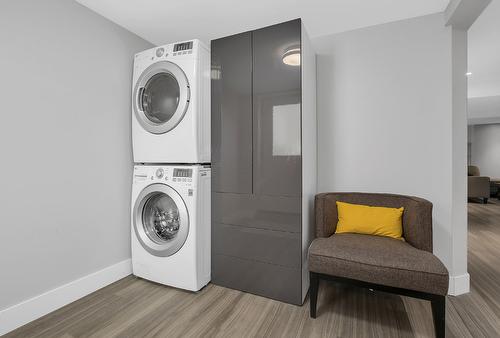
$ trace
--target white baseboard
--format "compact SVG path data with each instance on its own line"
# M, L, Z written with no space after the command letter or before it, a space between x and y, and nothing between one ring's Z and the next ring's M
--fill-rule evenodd
M131 259L128 259L103 269L46 292L42 294L0 311L0 336L60 308L93 292L127 276L132 274Z
M469 292L470 292L470 277L468 273L465 274L457 276L450 276L449 285L449 290L448 294L454 296L465 294Z

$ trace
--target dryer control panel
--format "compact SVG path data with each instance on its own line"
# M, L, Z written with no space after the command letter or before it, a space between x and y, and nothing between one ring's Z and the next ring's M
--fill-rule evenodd
M173 52L183 51L190 50L192 49L193 45L193 41L187 41L189 42L178 43L174 44L174 47Z

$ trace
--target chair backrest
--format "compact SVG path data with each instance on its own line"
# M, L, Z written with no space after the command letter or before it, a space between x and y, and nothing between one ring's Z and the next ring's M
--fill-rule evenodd
M403 221L403 236L406 242L419 249L431 252L433 248L432 237L432 203L424 199L416 197L391 194L363 193L351 192L331 192L316 195L315 202L316 232L316 237L328 237L335 233L338 220L336 201L374 206L391 207L399 208L404 206Z
M468 168L468 176L480 176L480 171L478 167L476 166L469 165Z

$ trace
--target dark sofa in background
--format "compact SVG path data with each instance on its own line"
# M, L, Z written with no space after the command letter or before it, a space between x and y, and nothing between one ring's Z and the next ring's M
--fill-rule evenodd
M475 198L482 199L483 203L487 203L488 199L490 196L490 178L485 176L481 176L479 168L476 166L469 165L468 168L468 199Z

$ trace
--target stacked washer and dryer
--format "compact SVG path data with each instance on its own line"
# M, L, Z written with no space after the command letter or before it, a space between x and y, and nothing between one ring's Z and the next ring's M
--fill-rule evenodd
M210 281L210 181L211 177L210 158L210 50L197 39L153 48L135 55L133 72L132 133L134 165L131 209L132 261L134 275L159 283L193 291L199 290Z

